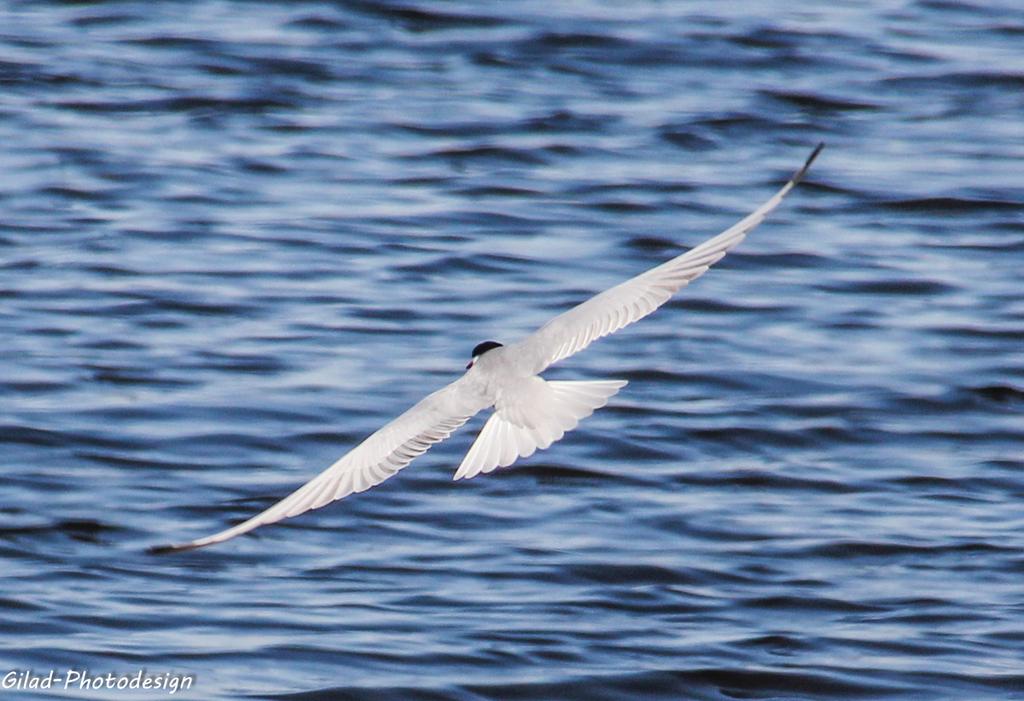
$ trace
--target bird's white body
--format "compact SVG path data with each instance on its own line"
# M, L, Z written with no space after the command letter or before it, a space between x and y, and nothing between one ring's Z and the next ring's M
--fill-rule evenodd
M646 316L666 302L677 290L701 275L746 237L801 179L820 150L820 145L796 174L775 195L734 226L698 246L600 294L554 318L524 340L505 346L491 342L470 364L464 376L428 396L363 441L350 452L283 500L240 524L216 534L180 545L155 548L159 551L183 550L219 543L262 526L292 517L371 487L387 479L482 410L493 407L494 412L455 473L455 479L470 478L513 463L551 445L606 402L627 383L622 380L571 382L547 381L539 375L552 364L579 351L596 340Z

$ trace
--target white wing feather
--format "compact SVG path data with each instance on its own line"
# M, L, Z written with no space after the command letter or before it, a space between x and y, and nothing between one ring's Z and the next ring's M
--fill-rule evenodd
M256 528L313 510L354 493L364 491L388 479L433 445L447 438L470 418L489 404L467 386L467 377L463 377L428 396L396 419L384 426L317 476L291 494L264 511L233 527L213 535L182 544L161 546L150 549L155 552L167 552L192 549L226 541Z
M509 347L520 359L520 369L531 374L539 373L552 364L585 348L594 341L618 330L648 315L668 301L675 292L705 272L737 245L775 209L783 199L803 177L824 145L818 145L805 163L778 192L749 215L728 229L698 246L664 263L597 295L551 320L525 339Z

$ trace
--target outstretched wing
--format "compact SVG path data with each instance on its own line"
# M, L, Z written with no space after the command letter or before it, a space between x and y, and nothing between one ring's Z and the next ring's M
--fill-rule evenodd
M316 477L276 504L240 524L213 535L182 544L155 547L150 551L159 553L193 549L225 541L260 527L316 509L356 492L361 492L385 481L435 444L443 440L479 411L487 406L486 402L466 384L466 375L428 396L396 419L380 429Z
M736 246L776 208L783 199L804 176L824 145L819 143L804 164L778 192L749 215L725 231L687 252L610 289L555 317L531 335L510 347L509 352L514 348L522 369L532 374L541 372L550 365L585 348L597 339L612 333L648 315L666 302L679 289L701 275Z

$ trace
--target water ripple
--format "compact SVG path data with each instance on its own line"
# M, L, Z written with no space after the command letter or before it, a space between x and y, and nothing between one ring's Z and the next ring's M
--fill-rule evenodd
M1022 527L1024 314L1019 255L1024 249L1022 14L1014 2L836 3L768 13L755 2L699 8L673 3L525 3L515 6L418 2L144 4L140 2L12 2L0 24L0 208L0 335L0 442L5 452L0 504L0 669L194 672L200 699L453 699L1020 698ZM480 420L371 492L209 551L162 559L143 554L148 546L237 524L286 494L424 394L458 376L471 348L483 339L514 340L554 314L730 225L775 188L818 140L830 143L807 181L740 249L657 314L554 369L559 378L624 377L630 386L551 450L466 484L450 480Z

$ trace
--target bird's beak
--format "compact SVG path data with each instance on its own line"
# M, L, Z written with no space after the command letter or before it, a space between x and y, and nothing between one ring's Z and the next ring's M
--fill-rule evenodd
M474 362L472 359L466 366L466 368L467 370L473 367L474 363Z

